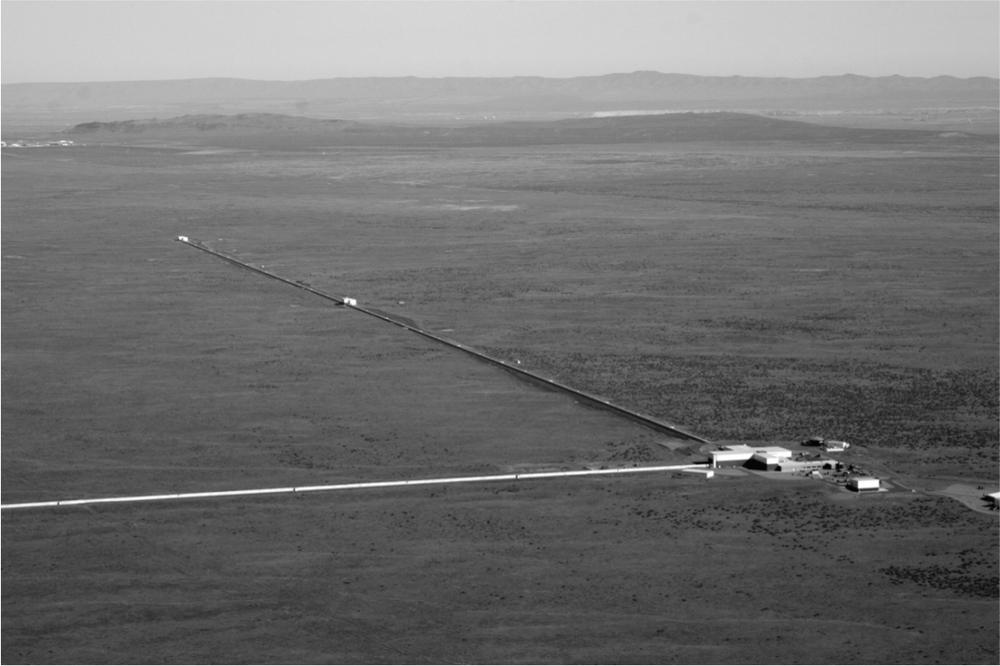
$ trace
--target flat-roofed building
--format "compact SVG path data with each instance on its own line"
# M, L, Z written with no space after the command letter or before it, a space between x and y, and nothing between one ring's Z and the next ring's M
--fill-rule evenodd
M850 477L847 482L847 488L857 492L872 491L876 491L880 490L880 482L878 478L872 477Z
M777 466L777 471L786 472L806 472L815 470L832 469L836 469L837 461L830 459L810 459L806 460L787 460L780 462Z
M822 449L828 452L842 452L851 446L848 442L839 440L823 440Z
M775 454L766 452L755 452L745 464L749 467L756 469L769 470L775 470L783 461L787 460L787 457L781 457Z
M772 465L783 459L790 459L792 455L791 451L782 447L752 447L740 444L726 446L718 450L708 452L711 458L711 467L730 466L744 466L756 455L761 455L765 460L772 460Z
M747 462L752 456L754 452L751 447L744 445L731 445L709 452L711 459L711 467L715 468L722 466L741 466Z
M715 472L711 469L703 468L689 468L681 470L681 471L688 474L700 476L706 479L714 477Z

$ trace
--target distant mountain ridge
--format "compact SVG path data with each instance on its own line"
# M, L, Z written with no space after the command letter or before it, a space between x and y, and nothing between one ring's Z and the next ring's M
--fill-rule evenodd
M999 79L980 77L963 79L947 76L928 78L895 76L869 77L848 74L810 78L714 77L640 71L636 72L567 78L525 77L487 78L429 78L407 77L318 79L301 81L270 81L227 78L76 83L23 83L2 85L2 110L6 117L75 120L114 120L215 113L279 113L331 118L428 121L438 117L443 120L558 116L567 117L625 109L644 110L744 110L891 109L997 107L1000 90Z

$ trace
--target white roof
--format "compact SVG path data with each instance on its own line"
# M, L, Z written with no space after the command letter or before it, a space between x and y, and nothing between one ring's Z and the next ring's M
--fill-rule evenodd
M753 447L746 445L729 445L710 452L712 454L733 454L750 455L757 453L775 456L785 456L789 457L793 454L788 448L774 446L760 447Z
M755 453L750 448L745 450L715 450L709 452L712 457L728 459L746 459L751 457Z
M790 454L791 452L787 449L783 447L771 446L760 447L743 444L733 444L731 445L724 445L718 450L736 452L771 452L781 454Z
M788 457L783 454L778 454L774 452L763 451L759 451L754 453L753 458L759 460L780 460L786 457Z

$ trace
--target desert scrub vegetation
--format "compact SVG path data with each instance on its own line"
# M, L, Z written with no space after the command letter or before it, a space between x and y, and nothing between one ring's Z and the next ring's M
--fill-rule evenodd
M688 531L705 531L738 539L740 535L767 543L769 548L803 554L811 553L832 559L861 571L886 575L894 586L909 582L945 590L962 596L997 597L997 565L991 555L980 547L957 550L960 544L979 532L991 519L971 512L957 503L943 498L916 497L887 502L882 498L862 498L857 502L831 502L806 484L795 491L782 490L773 495L729 503L724 506L702 505L665 506L660 493L644 493L626 508L627 515L649 526L646 531L676 538ZM900 550L907 552L905 563L885 565L885 560Z
M605 444L608 451L606 459L610 462L618 462L647 463L658 459L659 457L649 444L642 442L633 443L629 442L618 442L610 441Z
M985 520L950 499L935 497L916 497L890 503L880 502L836 503L810 492L776 494L722 506L707 505L665 508L661 502L648 495L638 498L644 501L628 506L628 512L646 519L659 521L674 528L732 529L775 536L803 536L816 543L844 536L849 533L884 534L888 532L903 532L938 526L979 528Z
M513 297L530 292L559 292L559 287L529 276L526 270L520 270L516 267L510 271L489 271L479 267L456 266L413 269L400 269L367 273L357 284L369 298L404 298L415 302L428 303L459 301L481 302Z
M492 349L497 356L520 358L524 366L644 412L670 419L712 439L793 440L818 431L863 445L939 453L940 448L970 464L995 463L997 459L998 377L993 369L963 369L933 370L854 360L821 361L789 357L744 357L729 355L591 354Z
M999 598L1000 594L1000 577L980 574L969 570L964 564L955 569L939 565L931 565L922 567L893 565L879 570L890 578L892 585L901 585L906 582L950 591L965 596Z

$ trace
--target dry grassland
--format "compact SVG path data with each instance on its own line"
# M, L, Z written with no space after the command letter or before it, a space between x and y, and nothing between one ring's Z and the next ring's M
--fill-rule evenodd
M5 152L3 163L3 502L309 484L695 459L696 453L604 412L589 409L403 331L229 266L170 240L183 233L284 275L416 320L427 328L715 439L780 443L816 434L847 439L873 468L917 488L997 483L997 145L940 139L881 145L831 141L447 148L322 148L282 151L101 147ZM997 662L997 519L942 496L901 491L861 497L809 480L778 484L753 475L700 480L680 475L25 512L3 514L3 662L12 663L993 663Z

